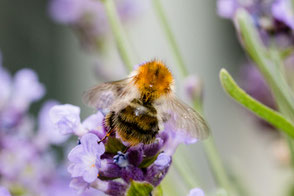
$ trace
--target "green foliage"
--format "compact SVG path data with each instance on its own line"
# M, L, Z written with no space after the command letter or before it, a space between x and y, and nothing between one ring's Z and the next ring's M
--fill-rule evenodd
M149 196L151 193L153 189L153 186L152 185L148 183L144 183L133 181L132 180L130 187L127 192L126 196Z
M225 91L236 101L241 104L249 110L251 111L274 126L278 129L285 132L287 134L291 137L294 138L294 127L292 123L286 118L278 112L273 110L270 108L259 102L246 93L246 92L239 87L230 75L224 68L220 72L220 80Z

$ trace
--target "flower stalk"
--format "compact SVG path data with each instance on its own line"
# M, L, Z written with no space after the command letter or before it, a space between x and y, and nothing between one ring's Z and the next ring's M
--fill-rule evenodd
M167 19L163 11L162 6L160 0L153 0L154 10L155 8L156 13L158 16L158 18L162 26L167 39L168 39L168 44L169 42L173 54L177 63L178 67L184 77L188 75L188 71L186 67L183 59L178 46Z
M256 64L258 68L267 82L271 88L273 94L277 103L280 112L293 123L294 119L294 98L293 93L287 82L281 69L284 65L280 55L273 49L267 49L263 44L260 39L256 30L254 27L253 22L249 14L245 10L241 10L237 12L237 19L240 29L241 34L244 42L244 48L251 57ZM289 134L285 136L290 150L292 166L294 167L294 150L293 139L288 137L290 136Z
M118 51L123 62L130 72L133 68L133 59L131 54L130 49L131 48L128 42L124 31L121 23L120 22L119 17L117 13L115 5L113 0L101 0L103 3L105 7L107 16L108 17L109 23L115 39Z

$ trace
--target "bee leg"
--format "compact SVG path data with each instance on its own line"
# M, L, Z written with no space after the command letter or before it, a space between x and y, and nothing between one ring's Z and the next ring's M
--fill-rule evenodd
M99 141L98 140L98 144L99 144L111 135L111 134L114 130L115 129L110 129L112 130L109 130L105 136Z

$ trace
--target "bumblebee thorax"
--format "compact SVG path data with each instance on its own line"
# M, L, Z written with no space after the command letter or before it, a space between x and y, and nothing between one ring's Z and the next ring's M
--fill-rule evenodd
M165 65L160 61L153 60L155 61L148 62L144 64L139 67L136 74L133 79L133 81L136 86L141 94L141 97L146 100L154 100L158 98L163 95L165 95L171 92L171 90L173 83L173 77L171 73Z

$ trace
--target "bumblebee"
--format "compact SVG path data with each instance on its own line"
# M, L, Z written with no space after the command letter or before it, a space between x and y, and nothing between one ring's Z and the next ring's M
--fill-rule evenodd
M192 137L199 139L205 139L209 133L207 124L201 115L193 109L181 101L175 96L174 79L171 73L164 63L158 60L154 60L141 65L126 78L118 81L107 82L96 86L87 91L84 96L84 102L90 106L99 109L110 109L105 118L105 123L109 131L103 140L115 131L123 141L127 142L132 146L136 145L140 143L149 144L155 140L157 134L164 129L164 122L172 123L175 131L182 131Z

